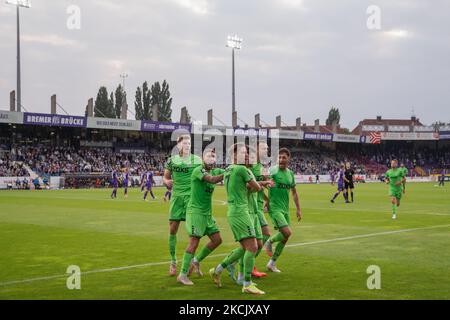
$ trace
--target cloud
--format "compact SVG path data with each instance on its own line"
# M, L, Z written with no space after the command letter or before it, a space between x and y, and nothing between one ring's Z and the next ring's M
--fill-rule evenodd
M78 41L66 38L60 36L55 34L39 35L34 35L26 34L21 36L21 40L25 42L32 43L44 44L49 45L60 47L80 48L84 47L83 44Z
M198 15L206 15L210 13L210 9L207 0L172 0L173 2L182 7L188 9L192 12Z
M383 32L385 33L383 34L392 38L404 38L411 37L412 35L412 33L406 30L398 29L393 29L391 30Z

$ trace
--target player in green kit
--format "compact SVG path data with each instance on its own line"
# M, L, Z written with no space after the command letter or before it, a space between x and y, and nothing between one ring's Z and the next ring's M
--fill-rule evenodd
M214 191L215 185L223 180L224 169L212 168L216 162L216 153L211 149L204 151L203 161L203 165L195 168L192 173L191 180L191 196L187 207L186 218L186 227L190 240L189 244L184 254L181 272L177 278L177 281L185 285L193 285L193 283L188 277L194 268L198 276L202 276L199 264L205 258L222 243L220 233L212 214L212 196ZM205 235L209 237L210 242L204 246L198 255L194 256L201 238Z
M215 268L210 269L209 273L216 285L221 288L221 273L226 268L243 257L244 271L244 280L242 290L243 293L259 294L264 294L251 280L251 273L254 266L257 249L256 233L254 223L254 218L250 215L249 210L248 192L258 192L261 188L254 178L249 168L248 149L246 145L239 143L233 145L230 150L232 163L226 170L224 176L224 182L226 187L228 207L227 216L235 241L240 242L240 247L234 250Z
M389 183L389 196L391 197L392 211L392 219L396 219L397 213L397 209L400 205L400 201L402 197L403 190L402 186L405 180L405 171L399 168L398 167L398 162L395 158L391 162L391 169L388 170L385 175L385 180L388 185Z
M268 159L268 145L266 141L261 141L258 143L257 154L257 159L255 163L251 160L252 165L251 170L261 187L266 187L273 186L273 182L269 178L269 172L264 172L266 171L263 165ZM262 246L270 237L270 232L268 224L264 214L264 202L268 200L263 188L257 193L257 202L256 213L259 219L259 223L261 228L262 236ZM255 267L252 273L252 277L261 277L266 276L266 274L258 271ZM259 255L260 245L258 242L258 253Z
M163 180L164 185L169 189L172 189L172 197L170 201L169 234L169 250L171 257L171 261L169 269L169 274L174 277L177 274L176 265L176 253L177 233L181 221L185 221L186 217L186 209L190 198L191 190L191 176L194 169L202 164L201 158L195 155L191 154L191 140L189 135L182 135L177 140L177 148L180 153L169 158L165 166Z
M295 177L292 171L288 168L289 162L291 156L290 151L286 148L280 148L278 155L278 165L271 168L270 171L271 177L274 182L274 186L269 189L269 215L274 224L274 228L279 231L269 238L264 245L267 253L271 258L267 265L267 269L273 272L281 272L276 266L276 262L283 250L291 234L290 226L289 205L289 191L291 191L296 208L296 213L298 221L302 220L302 216L298 194L296 188ZM278 242L274 252L272 249L273 244Z
M403 171L404 177L405 178L402 185L403 187L403 194L405 194L406 190L406 178L408 174L408 170L404 165L402 162L400 165L400 169Z
M260 162L258 161L259 157L256 151L250 148L251 151L249 155L249 167L252 174L252 178L256 180L261 187L260 192L248 192L249 212L254 222L256 239L258 248L255 257L256 258L258 257L263 247L264 242L263 226L262 228L263 223L267 230L268 226L264 216L263 208L264 202L264 198L262 195L264 187L273 186L273 180L267 180L263 175L262 166ZM244 262L242 257L239 262L240 266L238 276L236 280L237 284L242 285L244 281ZM257 271L256 266L254 266L251 275L254 277L258 278L266 276L268 274ZM230 271L234 274L233 267ZM254 172L258 173L258 177L256 176ZM260 204L260 195L262 199Z

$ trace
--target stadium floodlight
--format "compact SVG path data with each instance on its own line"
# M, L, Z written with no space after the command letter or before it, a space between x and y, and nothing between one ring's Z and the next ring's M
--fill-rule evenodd
M7 5L8 4L15 5L21 7L30 8L31 6L30 0L6 0Z
M236 111L235 104L235 61L234 63L235 58L233 57L235 56L234 52L236 48L238 50L242 48L242 41L244 40L236 35L232 36L228 36L227 41L227 47L232 48L232 118L235 111Z
M22 105L21 102L21 72L20 49L20 16L19 12L20 7L28 8L32 7L31 6L30 0L6 0L6 4L8 4L16 6L17 28L17 88L16 109L19 113L21 110Z
M228 36L227 43L227 47L229 47L235 49L241 49L242 47L242 43L243 39L238 37L239 36L236 35L232 36Z

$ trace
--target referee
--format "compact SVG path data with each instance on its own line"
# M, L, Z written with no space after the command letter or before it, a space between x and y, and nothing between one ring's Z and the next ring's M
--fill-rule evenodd
M353 204L354 200L354 195L353 191L354 187L354 180L353 182L354 171L351 167L350 163L348 162L347 161L344 176L344 194L345 192L346 203L349 203L348 199L349 192L349 188L350 190L351 201Z

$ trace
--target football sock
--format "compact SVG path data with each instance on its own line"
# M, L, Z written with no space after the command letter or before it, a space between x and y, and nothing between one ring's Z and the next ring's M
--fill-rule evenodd
M177 238L176 234L174 235L170 234L169 237L169 250L171 257L173 263L176 263L176 248Z
M204 246L196 256L195 258L197 262L200 262L206 258L213 250L210 249L206 246Z
M276 233L278 234L273 235L269 238L270 242L274 243L277 242L284 240L284 235L280 232Z
M275 261L278 259L282 252L286 244L282 242L279 242L276 247L272 257L272 260Z
M240 247L235 249L221 262L223 263L219 264L224 268L225 268L229 265L238 260L244 255L245 251L242 247Z
M245 251L244 258L243 256L244 270L244 280L247 281L251 281L251 275L253 268L255 264L255 253L254 253L250 251Z
M188 273L191 262L192 259L194 255L191 253L185 252L183 256L183 260L182 265L181 274L186 275Z

